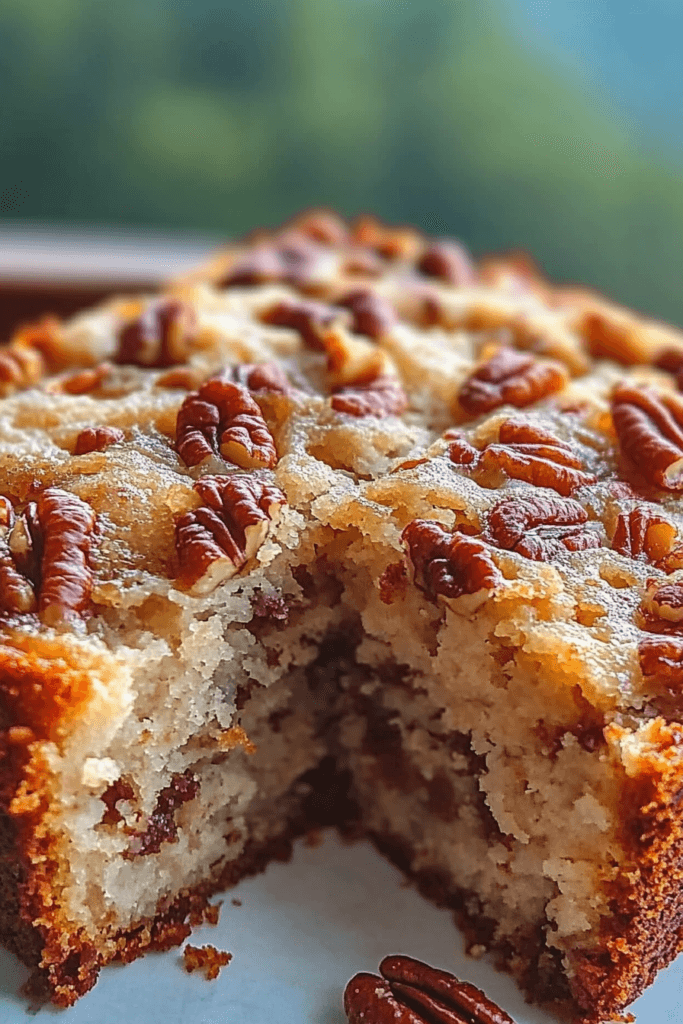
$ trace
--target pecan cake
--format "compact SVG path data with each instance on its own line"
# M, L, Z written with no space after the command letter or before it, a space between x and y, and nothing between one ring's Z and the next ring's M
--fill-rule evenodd
M230 248L158 296L119 298L62 323L50 318L20 330L0 352L0 689L2 712L2 834L0 936L34 970L33 985L63 1007L91 988L102 965L178 943L206 911L207 896L286 852L293 836L322 823L354 823L434 898L457 909L473 944L491 951L535 998L563 1003L577 1021L596 1022L619 1013L679 951L683 907L683 336L582 290L552 287L521 256L475 263L461 246L362 218L350 227L329 213L316 213Z

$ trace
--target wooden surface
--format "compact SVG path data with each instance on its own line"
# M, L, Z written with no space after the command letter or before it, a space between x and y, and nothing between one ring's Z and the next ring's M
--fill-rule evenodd
M112 294L153 290L166 280L192 267L202 260L221 240L216 237L134 232L48 228L30 224L0 222L0 341L7 341L15 326L49 312L65 317Z

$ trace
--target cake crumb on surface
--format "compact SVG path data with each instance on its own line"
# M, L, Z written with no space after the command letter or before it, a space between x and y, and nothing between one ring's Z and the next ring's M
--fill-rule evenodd
M232 959L232 953L222 951L211 945L205 945L201 947L186 945L183 951L184 970L188 973L192 973L198 970L202 972L207 981L216 979L223 967L229 964Z

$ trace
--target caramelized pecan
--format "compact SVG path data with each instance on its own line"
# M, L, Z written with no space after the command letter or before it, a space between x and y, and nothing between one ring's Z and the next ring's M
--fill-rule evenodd
M319 243L330 246L341 246L347 242L350 233L346 224L335 212L324 209L317 209L308 211L300 215L293 221L292 226L294 231Z
M363 973L355 976L348 984L344 994L344 1007L350 1024L514 1024L513 1020L481 991L471 984L459 981L455 976L407 956L389 956L382 961L379 968L381 977Z
M236 383L254 392L262 391L284 395L292 393L293 389L285 373L278 364L273 362L258 364L239 364L231 368L231 375Z
M683 401L677 395L660 393L650 389L620 384L614 392L612 402L612 415L621 450L640 471L650 483L667 490L678 491L683 490Z
M29 388L39 380L43 374L44 368L43 360L40 352L29 347L23 347L13 344L0 348L0 396L5 396L15 391Z
M404 529L402 538L413 566L415 583L430 596L442 595L449 598L456 598L466 594L474 594L483 589L492 590L503 579L491 556L490 549L482 540L459 533L450 533L439 522L427 520L415 520Z
M218 283L217 287L250 286L271 282L280 282L290 284L296 287L305 287L315 273L321 254L320 247L311 239L301 234L289 232L279 239L257 244L239 256L222 279Z
M507 550L512 550L532 560L546 561L570 552L600 547L600 538L598 534L585 528L589 516L585 509L574 499L539 495L522 496L503 499L496 504L489 515L488 526L490 537L496 545Z
M246 389L221 377L216 377L204 383L200 388L185 399L178 413L176 429L176 448L183 461L190 467L198 465L211 456L220 454L226 460L242 468L271 468L276 464L277 456L274 441L260 408Z
M638 648L641 671L646 680L656 683L659 688L679 688L683 683L683 639L678 637L650 636L641 641Z
M4 496L0 496L0 607L7 612L28 612L33 611L37 608L34 590L31 582L18 569L10 547L9 540L15 524L15 516L13 507L9 499Z
M92 586L92 572L89 562L91 539L95 524L95 514L91 506L73 494L56 487L49 487L40 493L36 501L38 518L42 532L43 547L40 572L41 578L38 605L42 620L51 626L83 611L87 604Z
M87 427L77 435L74 451L75 456L103 450L107 447L123 440L125 436L124 431L119 428L110 426Z
M675 573L662 582L654 581L649 583L643 602L643 611L652 619L661 620L665 623L680 623L683 619L683 575Z
M676 538L676 530L672 523L644 505L639 505L628 512L620 512L612 540L612 549L623 555L636 559L658 562L670 552Z
M683 383L683 348L668 347L660 351L653 361L653 365L675 376L678 389L681 390Z
M277 488L250 477L232 476L228 477L205 477L195 483L195 489L204 503L203 507L184 513L176 523L175 541L180 565L179 583L198 596L210 593L221 583L235 575L256 552L264 541L275 513L286 502L283 493Z
M417 263L417 268L424 274L430 277L434 277L456 287L462 287L472 285L477 281L478 275L472 259L466 249L459 243L452 241L433 242L424 252Z
M49 385L49 390L74 395L88 394L98 389L111 372L111 367L109 363L104 362L93 368L89 368L72 373Z
M472 373L462 386L458 398L461 407L473 417L488 412L504 404L509 404L522 408L562 389L567 381L567 373L561 364L553 362L540 362L533 357L502 346L494 355Z
M488 444L480 453L479 459L474 468L493 475L502 472L514 479L519 479L539 487L547 487L566 497L582 486L594 482L595 478L583 471L581 461L564 442L548 431L531 422L512 418L504 421L499 430L499 443Z
M276 326L288 327L299 332L305 344L316 350L325 350L324 337L331 327L344 315L335 307L311 300L281 301L264 312L261 317L263 322Z
M141 314L119 332L119 347L114 361L121 364L132 364L149 367L165 367L186 362L197 333L196 313L193 306L177 299L163 298L150 301Z
M356 220L353 226L352 233L353 240L361 246L365 246L387 259L413 259L423 244L419 234L411 228L389 227L370 215L363 215Z
M397 321L396 312L390 301L369 289L356 289L346 294L338 300L338 305L351 311L352 317L352 331L377 340L390 331Z
M379 376L366 383L359 383L338 389L331 399L331 405L334 410L358 417L373 416L379 418L403 414L408 404L407 396L401 384L396 378L388 376Z

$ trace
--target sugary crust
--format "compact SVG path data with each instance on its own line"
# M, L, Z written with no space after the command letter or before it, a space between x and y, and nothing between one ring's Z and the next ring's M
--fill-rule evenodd
M390 229L368 217L348 226L331 213L313 213L229 248L157 297L119 298L63 324L49 319L19 331L0 355L0 599L0 688L5 756L0 779L5 820L6 941L27 960L40 956L52 998L65 1005L88 988L109 954L76 934L50 900L66 869L58 827L58 775L82 736L98 736L97 757L138 696L131 681L150 638L172 651L180 618L208 619L214 589L261 572L289 551L363 539L384 561L379 591L384 604L408 600L484 621L558 702L582 711L574 736L602 748L623 791L620 865L598 935L542 969L556 987L567 965L574 999L589 1024L626 1006L679 949L683 840L680 813L683 636L682 398L683 335L580 289L556 288L520 257L474 263L460 245L435 242L408 228ZM116 939L127 957L181 935L178 908ZM65 540L54 522L65 494L81 528ZM238 514L228 500L227 480L249 481ZM238 861L238 875L272 856L272 851ZM538 992L541 966L528 983ZM230 880L223 872L205 890Z

